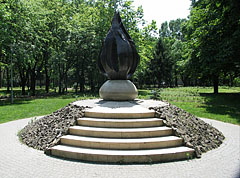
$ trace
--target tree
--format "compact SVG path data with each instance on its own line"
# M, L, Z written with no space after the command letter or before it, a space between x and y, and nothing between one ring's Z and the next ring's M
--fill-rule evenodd
M214 93L218 93L219 77L220 79L222 73L230 73L234 72L235 76L239 76L240 70L240 64L239 60L240 54L239 50L240 32L240 2L236 0L223 0L225 1L219 0L200 0L196 2L193 2L193 6L191 12L190 19L188 23L188 29L189 33L188 36L189 42L192 46L192 50L190 62L193 67L199 78L211 78L214 88Z
M72 1L64 0L7 0L0 4L0 85L10 86L10 59L13 58L14 76L15 86L21 86L23 95L27 94L24 88L28 87L28 94L35 95L35 88L37 85L44 86L47 93L52 89L57 90L61 94L67 91L68 87L76 86L76 92L80 87L80 93L89 88L93 91L101 86L105 79L103 75L99 75L99 71L96 65L103 41L111 24L111 20L115 9L119 10L126 28L136 44L138 52L141 57L141 61L133 79L137 84L142 85L146 82L147 62L153 57L152 50L156 42L155 32L157 28L154 21L150 24L146 24L143 18L143 10L140 6L136 11L132 6L132 0L118 0L114 1L110 0L76 0ZM114 9L114 2L117 6ZM144 25L140 29L139 25Z
M183 73L181 70L183 70L183 66L181 61L185 60L184 53L186 46L184 40L185 40L184 35L182 31L182 24L186 22L186 19L179 19L175 20L171 20L169 23L167 22L162 23L161 27L159 30L159 37L158 42L155 49L154 50L154 59L153 57L150 64L150 68L153 74L158 82L159 87L160 87L160 83L170 87L174 86L178 86L178 81L180 77Z

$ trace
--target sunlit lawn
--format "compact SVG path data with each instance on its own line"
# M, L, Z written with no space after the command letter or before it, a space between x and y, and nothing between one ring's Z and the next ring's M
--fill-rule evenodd
M167 101L199 117L208 118L231 123L236 124L240 124L240 87L220 87L218 95L213 94L213 87L180 87L178 88L168 88L157 90L159 94L159 99ZM146 92L149 98L151 95L151 91L147 90L141 90L140 93L143 92L146 97Z
M14 99L14 104L10 104L10 100L4 101L0 101L0 123L2 123L18 119L31 117L36 116L46 115L51 113L61 108L74 101L82 99L94 98L97 97L91 94L79 95L74 95L70 94L72 95L64 95L60 96L46 97L38 99L29 98L27 99Z

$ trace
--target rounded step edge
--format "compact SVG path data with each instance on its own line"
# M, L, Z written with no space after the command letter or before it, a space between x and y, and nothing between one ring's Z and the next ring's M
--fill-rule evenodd
M85 117L102 118L129 118L127 119L132 118L150 118L155 116L155 111L149 110L142 112L141 111L137 112L114 112L108 111L110 112L105 112L90 110L86 110L85 113Z
M108 127L115 128L137 128L162 126L163 124L163 120L159 118L149 118L131 119L117 119L99 118L94 118L85 117L77 119L77 121L78 125L83 126L99 127L110 128Z
M140 150L111 150L93 149L77 147L62 145L58 145L51 148L50 154L54 156L65 158L78 160L83 161L97 162L110 163L115 163L119 164L128 163L147 163L164 162L181 160L193 158L194 154L194 150L190 148L182 146L180 147L166 148L162 149Z
M149 149L162 148L173 147L182 146L183 142L183 139L175 136L158 137L148 138L127 139L104 138L87 137L83 136L67 135L61 137L61 144L66 145L82 147L87 148L108 149L121 150L129 150L136 149L134 150L141 149Z
M69 129L69 133L72 135L86 136L93 137L113 138L142 138L151 137L168 136L173 135L173 129L169 127L164 126L158 127L137 128L101 128L95 127L77 126L71 126Z

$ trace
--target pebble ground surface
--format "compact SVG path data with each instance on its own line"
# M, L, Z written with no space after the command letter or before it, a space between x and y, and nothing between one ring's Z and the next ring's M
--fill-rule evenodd
M31 118L0 124L0 178L56 178L107 178L158 178L162 177L169 178L189 178L187 177L196 178L240 178L240 126L207 119L202 119L207 123L211 124L222 132L226 137L222 145L218 148L203 154L201 159L195 159L183 161L163 163L153 164L127 165L96 164L62 159L48 156L42 152L28 147L19 142L17 134L21 129L31 121Z

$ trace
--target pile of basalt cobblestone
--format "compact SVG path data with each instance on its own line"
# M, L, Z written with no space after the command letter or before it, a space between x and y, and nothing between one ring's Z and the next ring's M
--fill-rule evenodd
M20 140L24 143L30 147L41 150L45 151L46 149L51 147L55 145L59 142L61 136L66 135L68 132L68 128L71 126L76 125L77 119L83 117L84 115L84 111L85 107L74 105L70 103L71 104L69 104L63 108L56 111L51 114L35 120L34 119L26 126L20 131L19 136Z
M183 138L184 142L185 145L194 149L195 149L196 157L201 157L201 154L208 151L216 148L220 146L225 138L223 134L218 130L209 124L189 113L173 105L169 104L169 105L162 107L155 107L149 108L156 111L156 117L163 119L163 123L167 126L173 128L175 132L175 135L180 137Z

